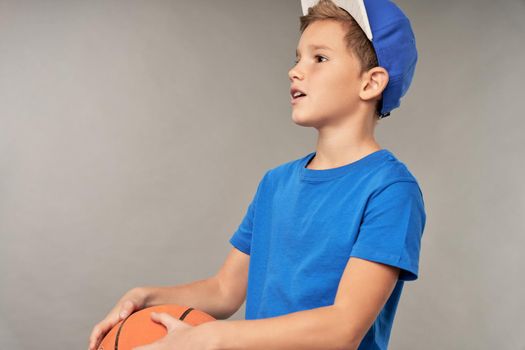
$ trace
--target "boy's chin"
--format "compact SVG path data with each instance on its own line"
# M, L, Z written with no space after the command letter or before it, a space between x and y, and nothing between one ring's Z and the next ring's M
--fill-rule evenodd
M297 113L292 113L292 121L296 124L300 126L309 127L314 127L318 126L319 122L319 120L317 120L311 116L305 115L306 114L302 114L295 112Z

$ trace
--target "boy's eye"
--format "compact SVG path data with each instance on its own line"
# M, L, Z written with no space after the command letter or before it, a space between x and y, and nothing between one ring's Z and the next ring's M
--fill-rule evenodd
M320 55L316 55L315 58L319 58L327 60L326 59L326 57ZM295 65L300 61L296 59L294 62ZM325 61L320 61L323 62Z

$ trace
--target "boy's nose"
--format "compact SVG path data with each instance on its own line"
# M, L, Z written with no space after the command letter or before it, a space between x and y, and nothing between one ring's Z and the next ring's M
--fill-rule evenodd
M290 82L293 82L294 78L302 79L302 75L297 72L296 67L293 67L293 68L289 70L288 74Z

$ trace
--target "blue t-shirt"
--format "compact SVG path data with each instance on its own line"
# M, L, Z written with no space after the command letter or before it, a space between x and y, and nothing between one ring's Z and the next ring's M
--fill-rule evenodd
M333 305L340 279L350 257L356 257L401 268L399 279L390 297L359 346L360 350L387 349L392 324L404 282L417 279L421 241L426 219L422 194L415 178L404 165L388 149L381 149L347 165L329 169L319 170L309 169L305 167L314 156L313 152L299 159L285 163L267 171L263 177L239 227L231 237L230 242L234 247L250 256L245 319L249 320L273 317L304 310Z

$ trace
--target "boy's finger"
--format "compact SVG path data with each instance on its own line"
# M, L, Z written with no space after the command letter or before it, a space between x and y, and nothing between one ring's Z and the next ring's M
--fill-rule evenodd
M92 337L90 339L90 348L95 348L98 344L101 332L99 331L95 332L97 333L93 333Z
M106 333L109 328L111 327L111 323L107 320L106 322L102 321L94 327L93 331L90 338L90 345L91 347L91 344L94 349L98 344L102 335Z
M89 339L90 339L90 343L93 343L96 339L97 338L100 331L100 327L98 323L93 329L93 330Z
M133 309L134 306L132 302L128 300L123 304L123 305L119 315L122 319L126 317L130 314Z
M163 324L169 333L171 333L175 328L175 323L177 320L170 315L166 313L160 313L152 312L151 315L152 320L156 321L155 322Z

